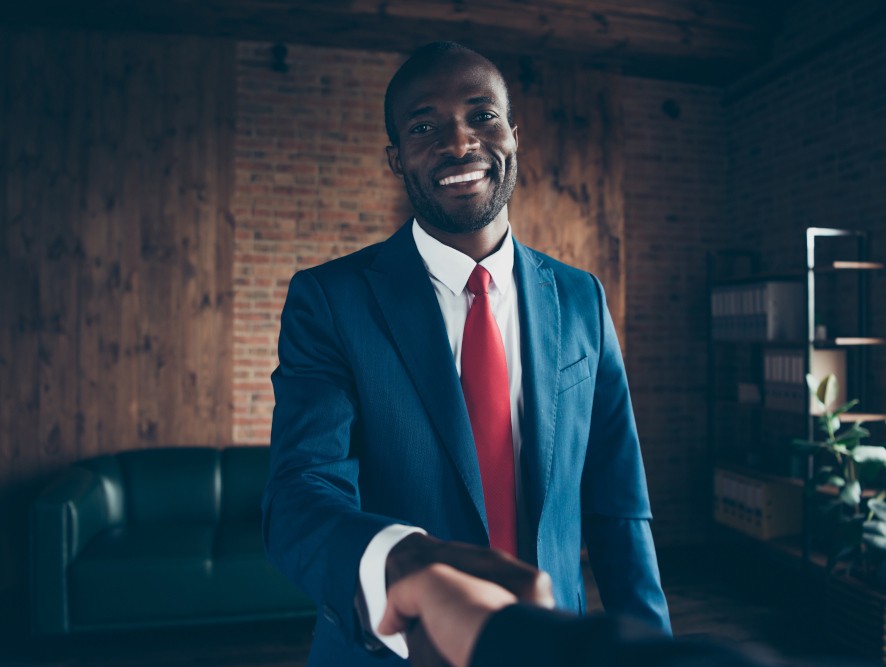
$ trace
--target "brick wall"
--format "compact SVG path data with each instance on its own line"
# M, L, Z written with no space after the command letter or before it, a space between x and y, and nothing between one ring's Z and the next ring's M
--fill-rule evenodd
M805 265L805 227L812 226L871 230L874 258L886 261L886 123L882 122L886 112L886 27L882 3L854 1L835 15L835 4L816 0L798 4L786 18L786 34L776 58L808 50L808 56L759 84L725 106L729 129L730 215L736 243L761 251L764 270L775 272L803 272ZM873 350L868 363L868 410L886 411L886 350ZM873 277L871 331L886 336L886 280L882 274ZM858 16L878 3L879 19L858 24Z
M773 39L773 54L778 57L800 53L811 46L818 45L841 37L846 31L878 21L882 21L884 9L883 0L843 0L837 3L830 0L804 0L800 2L793 2L789 10L785 12L778 30Z
M882 172L886 163L886 125L881 121L886 110L886 21L880 21L851 34L843 42L817 50L806 59L726 105L730 136L730 202L735 227L744 229L743 237L749 245L758 244L763 253L763 266L770 270L786 270L789 265L801 270L805 265L803 229L808 226L843 226L884 230L886 191Z
M625 124L625 146L626 362L645 461L655 520L653 527L658 545L700 542L709 505L706 444L707 322L706 252L725 244L726 234L724 202L726 194L725 127L719 89L666 82L628 78L622 84Z
M288 46L287 73L273 71L270 44L239 44L237 74L237 130L235 146L235 189L233 208L236 232L234 267L234 332L233 441L240 443L268 443L274 398L269 377L276 364L276 348L280 313L292 273L385 239L406 219L408 208L401 184L387 169L382 101L387 82L401 62L401 55Z

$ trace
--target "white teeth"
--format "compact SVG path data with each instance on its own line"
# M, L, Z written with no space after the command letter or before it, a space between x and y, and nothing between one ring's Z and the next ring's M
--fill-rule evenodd
M438 181L439 185L444 186L453 184L479 180L485 176L485 171L475 171L470 173L452 176L442 179Z

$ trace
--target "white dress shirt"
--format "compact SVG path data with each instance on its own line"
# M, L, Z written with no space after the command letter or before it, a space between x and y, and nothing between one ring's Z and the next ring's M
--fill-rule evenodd
M519 470L521 439L520 426L523 408L522 376L518 298L514 274L514 246L509 225L500 249L479 263L490 273L491 279L489 290L490 306L502 336L508 369L515 468L516 495L518 512L518 532L525 518L522 511L522 482ZM431 281L443 316L457 372L461 375L461 355L463 331L468 312L474 297L466 287L469 278L477 263L470 257L430 236L413 220L412 227L413 237ZM385 563L389 552L403 538L415 532L427 532L420 528L396 524L383 529L370 541L360 561L359 576L373 632L378 627L386 607ZM376 632L380 640L394 652L404 658L409 656L403 635L381 635Z

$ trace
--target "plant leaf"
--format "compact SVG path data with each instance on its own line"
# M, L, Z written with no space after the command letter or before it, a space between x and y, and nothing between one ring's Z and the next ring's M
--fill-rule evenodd
M842 406L841 406L833 411L832 414L836 416L847 412L857 405L860 401L857 399L853 399Z
M863 535L868 535L877 536L886 539L886 521L880 520L879 518L875 518L863 523Z
M851 455L854 460L859 463L870 461L875 461L886 464L886 447L878 446L859 445L853 449Z
M833 374L827 374L820 382L816 391L816 396L821 403L826 407L833 403L836 398L838 389L836 376Z
M811 373L806 373L806 383L809 388L809 393L818 408L824 411L825 405L818 397L818 389L819 383L818 378Z
M882 552L886 552L886 537L870 533L866 533L863 537L863 541L869 547Z
M815 376L810 373L806 373L806 381L811 394L817 399L817 393L819 385L819 380Z
M839 443L842 442L846 442L852 440L859 440L870 436L870 432L866 429L856 422L848 429L835 438L835 442Z
M868 501L868 509L878 520L886 524L886 501L879 498L873 498Z
M859 503L861 499L861 490L860 483L856 480L851 480L843 488L838 498L845 504L853 507Z

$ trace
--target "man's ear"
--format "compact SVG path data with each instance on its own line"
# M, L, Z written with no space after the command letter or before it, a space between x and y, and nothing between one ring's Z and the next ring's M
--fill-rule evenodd
M389 166L391 170L396 176L401 177L403 176L403 171L399 156L399 148L395 146L386 146L386 152Z
M515 125L511 128L512 133L515 143L515 147L517 147L519 142L518 141L518 127L519 126Z

